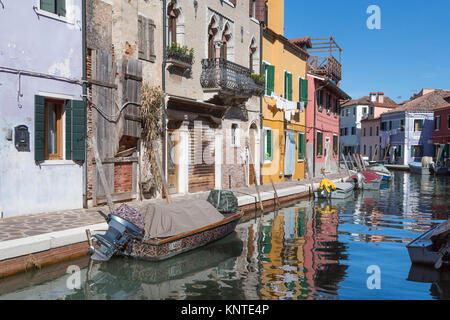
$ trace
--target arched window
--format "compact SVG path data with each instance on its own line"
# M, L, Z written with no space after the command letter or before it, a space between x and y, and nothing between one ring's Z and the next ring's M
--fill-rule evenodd
M178 19L179 12L175 7L175 3L171 3L168 7L168 43L169 45L177 43L177 17Z
M216 23L215 19L213 18L210 23L209 27L208 28L208 58L211 59L215 58L216 54L215 52L215 48L214 44L215 36L217 33L217 29L215 25Z
M257 48L256 47L255 39L253 38L251 42L251 44L249 50L249 66L250 72L254 73L254 59L255 53Z
M227 45L229 38L230 40L230 34L229 27L230 26L226 25L222 35L222 37L221 42L222 40L221 52L220 57L224 59L227 59L228 52L227 51Z

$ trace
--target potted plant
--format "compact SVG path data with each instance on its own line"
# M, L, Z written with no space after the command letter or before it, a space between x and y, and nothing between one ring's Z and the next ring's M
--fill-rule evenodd
M167 47L166 54L166 62L179 67L184 68L190 68L192 65L194 57L194 48L188 48L186 45L182 46L178 43L173 43Z

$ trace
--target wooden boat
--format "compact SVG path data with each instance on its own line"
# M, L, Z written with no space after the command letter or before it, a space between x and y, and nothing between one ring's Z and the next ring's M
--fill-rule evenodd
M392 180L393 176L393 175L387 168L382 165L379 165L368 168L368 169L382 176L382 182L387 182Z
M238 209L231 213L220 213L211 203L201 200L186 201L164 205L149 204L141 213L125 204L121 205L117 210L107 216L103 214L109 227L105 234L96 234L89 240L91 259L99 261L107 261L114 255L127 256L147 260L163 260L223 238L233 232L244 212Z
M410 162L409 165L410 170L412 173L424 175L429 175L430 173L430 168L423 167L421 162Z
M432 228L411 242L407 246L408 252L412 263L418 264L431 265L438 269L443 265L449 266L450 261L450 220L449 220Z
M140 259L154 261L167 259L179 254L192 250L223 238L233 232L240 219L244 214L243 210L239 210L233 214L224 214L224 219L217 223L210 225L182 234L170 237L149 239L145 241L133 241L132 250L129 254L127 251L119 253L122 255Z
M345 182L343 183L334 183L335 188L331 189L324 188L316 190L315 192L315 196L316 198L337 199L344 199L350 197L353 193L354 187L354 183Z

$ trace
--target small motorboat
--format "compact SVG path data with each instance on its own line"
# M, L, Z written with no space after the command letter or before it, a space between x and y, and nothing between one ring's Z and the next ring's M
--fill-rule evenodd
M354 187L353 183L346 182L338 183L340 182L334 183L328 179L324 179L320 182L318 190L315 191L315 198L340 199L344 199L350 197L353 193Z
M449 170L449 168L441 165L439 162L437 164L433 162L431 162L430 165L430 173L433 174L440 175L444 175L448 174Z
M437 269L439 269L443 266L449 266L450 262L450 219L432 228L411 242L407 246L408 251L412 264L418 264L429 265L433 266Z
M364 170L364 171L359 172L355 175L351 176L347 181L348 182L353 182L354 186L359 189L374 190L379 190L381 184L382 176L372 171L368 170Z
M91 260L107 261L114 255L126 256L146 260L163 260L223 238L233 232L244 212L237 208L237 198L230 202L230 196L226 197L225 191L220 191L225 194L219 197L219 202L233 203L234 212L225 212L208 201L204 200L179 201L166 204L149 204L139 212L130 206L123 204L108 216L104 215L109 227L105 235L95 234L88 242L93 243L90 247Z
M429 175L430 173L430 168L428 167L423 167L421 162L410 162L409 165L410 171L413 173L424 175Z
M386 167L381 164L369 168L369 170L374 172L382 176L382 182L387 182L392 180L393 176L393 175Z

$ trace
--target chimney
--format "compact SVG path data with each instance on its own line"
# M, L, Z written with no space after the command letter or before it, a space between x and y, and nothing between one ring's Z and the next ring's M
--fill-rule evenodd
M370 95L370 100L371 102L375 102L376 100L376 92L371 92Z
M377 98L377 102L382 103L384 103L384 93L382 92L378 92Z

